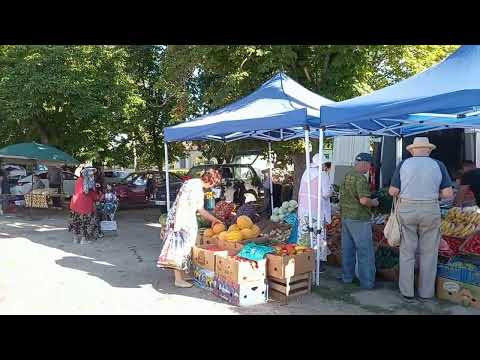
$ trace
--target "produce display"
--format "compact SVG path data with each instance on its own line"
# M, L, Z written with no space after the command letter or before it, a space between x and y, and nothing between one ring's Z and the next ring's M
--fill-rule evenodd
M466 241L463 239L454 237L446 236L445 235L441 238L446 242L448 249L444 249L440 246L439 254L446 257L452 257L457 255L460 253L460 249L461 245Z
M399 255L394 250L387 247L379 247L376 252L375 255L375 264L377 269L391 269L398 266L399 262Z
M293 200L289 201L285 201L280 208L274 208L270 220L277 223L283 221L286 215L296 212L298 205L297 201Z
M379 206L378 207L374 209L375 213L384 214L389 214L391 211L392 206L393 202L393 198L388 194L388 188L383 188L373 193L372 193L371 197L372 199L376 198L379 202Z
M259 236L261 231L259 227L253 223L249 217L245 216L241 216L237 218L237 223L231 225L227 230L223 223L216 223L212 228L204 230L204 239L211 239L216 236L220 239L225 241L236 242L253 239Z
M210 226L210 222L209 222L199 215L197 215L197 219L198 227L201 228L209 228ZM166 222L166 218L165 216L165 220Z
M480 223L480 213L473 211L462 211L462 209L456 207L449 210L446 217L442 221L440 228L443 235L451 236L460 238L464 238L469 236L474 233L477 227Z
M290 237L291 231L291 226L287 224L281 223L276 223L269 221L263 222L258 224L261 229L261 237L267 238L271 244L286 243Z
M468 254L472 254L475 255L480 256L480 233L477 233L466 240L464 244L461 248L461 252Z
M385 238L384 231L384 226L382 225L374 225L373 230L373 239L374 243L375 243L382 246L389 246L387 239Z
M235 208L235 206L233 203L229 203L225 201L221 201L216 205L214 210L213 212L214 216L224 223L228 223L229 221L233 216L233 212Z
M332 220L330 224L326 224L325 229L326 227L327 235L331 235L340 234L341 232L341 217L337 215L336 215L332 217Z
M313 251L313 249L304 246L300 246L293 244L289 244L287 245L277 245L272 247L274 247L276 251L275 255L283 256L287 256L296 255L301 253Z

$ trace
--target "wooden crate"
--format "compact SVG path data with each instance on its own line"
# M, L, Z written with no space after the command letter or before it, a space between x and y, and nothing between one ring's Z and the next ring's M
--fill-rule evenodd
M272 277L268 278L269 291L269 295L271 299L279 301L286 304L289 299L308 294L311 292L312 272L297 275L284 279L279 279Z

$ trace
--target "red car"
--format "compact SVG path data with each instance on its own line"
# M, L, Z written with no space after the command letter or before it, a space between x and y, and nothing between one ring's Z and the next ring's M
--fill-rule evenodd
M120 208L133 207L145 207L153 205L160 206L166 206L166 191L165 172L151 171L153 172L135 172L130 174L118 183L114 184L115 192L119 200L119 204ZM178 192L183 183L182 179L175 175L170 173L169 176L170 199L171 203L175 200ZM149 177L152 177L152 182L148 181Z

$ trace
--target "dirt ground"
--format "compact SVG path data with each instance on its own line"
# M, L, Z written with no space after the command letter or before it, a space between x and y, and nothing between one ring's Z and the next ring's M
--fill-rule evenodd
M245 308L231 306L204 290L196 288L179 289L172 286L172 274L168 271L156 269L155 265L160 249L158 218L160 213L158 209L120 211L117 217L119 229L117 238L108 236L91 245L72 244L72 239L66 228L68 217L66 212L37 209L30 214L26 212L0 217L0 314L253 314L464 314L480 314L480 311L445 302L436 302L432 304L406 304L401 301L391 283L381 283L381 289L364 291L354 286L343 286L334 280L340 269L330 268L321 278L321 284L312 294L298 298L287 305L272 302L262 305Z

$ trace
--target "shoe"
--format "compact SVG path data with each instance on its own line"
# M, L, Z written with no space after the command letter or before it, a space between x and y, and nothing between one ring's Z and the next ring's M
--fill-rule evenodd
M429 303L433 304L437 302L436 301L434 297L430 298L424 298L419 296L417 297L420 302L425 303Z
M351 285L353 282L354 281L350 282L346 282L344 281L342 276L339 277L338 278L337 276L336 281L344 285Z
M178 280L178 282L176 279L175 284L175 286L181 288L190 288L194 285L186 281L182 280Z
M73 243L76 244L80 243L80 239L78 235L74 234L73 237Z
M403 298L401 299L408 303L416 303L415 297L411 297L405 296L404 295L400 293L400 297Z

